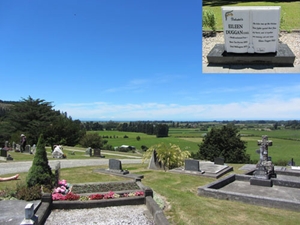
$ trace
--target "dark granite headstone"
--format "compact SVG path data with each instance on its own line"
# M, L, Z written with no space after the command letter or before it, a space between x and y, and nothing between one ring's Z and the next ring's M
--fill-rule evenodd
M217 158L214 158L214 164L220 165L224 165L224 158L219 157L215 157Z
M185 170L191 171L195 171L199 172L200 170L199 162L198 160L194 160L186 159L185 162Z
M2 149L0 151L0 156L3 157L7 157L7 151L8 150Z
M101 151L98 147L97 149L94 149L94 155L92 156L97 157L101 157Z
M117 170L122 171L122 165L120 160L113 159L109 159L109 169L112 170Z

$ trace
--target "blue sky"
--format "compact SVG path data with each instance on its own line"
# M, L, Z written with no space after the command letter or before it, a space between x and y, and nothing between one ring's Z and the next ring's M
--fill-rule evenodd
M1 83L0 100L18 101L29 96L35 99L42 99L53 104L54 108L68 113L73 119L90 120L182 120L265 119L300 119L300 76L293 74L238 74L234 75L216 74L202 74L201 0L139 0L41 1L30 1L0 1L0 77Z

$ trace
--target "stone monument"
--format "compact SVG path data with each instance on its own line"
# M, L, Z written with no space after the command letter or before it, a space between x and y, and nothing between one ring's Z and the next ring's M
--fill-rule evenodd
M260 159L256 166L254 173L253 172L254 177L250 179L250 184L252 185L267 186L271 187L273 185L272 182L271 178L275 178L277 177L275 172L274 171L274 165L271 160L270 162L270 158L268 155L268 147L273 145L272 144L272 140L268 140L268 136L263 134L262 139L263 140L258 140L258 144L260 147L259 151L260 157Z
M224 40L225 38L225 44L216 44L207 57L209 63L216 64L264 64L279 66L288 66L293 65L295 58L294 54L286 44L279 44L279 36L280 16L281 6L227 6L225 7L221 7L222 13Z

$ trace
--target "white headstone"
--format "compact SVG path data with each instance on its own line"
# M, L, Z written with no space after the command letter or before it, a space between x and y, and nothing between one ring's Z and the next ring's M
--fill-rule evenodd
M223 28L225 40L225 51L233 53L265 53L276 52L278 47L278 43L280 20L280 14L281 6L255 6L239 7L237 6L233 7L227 6L222 8Z

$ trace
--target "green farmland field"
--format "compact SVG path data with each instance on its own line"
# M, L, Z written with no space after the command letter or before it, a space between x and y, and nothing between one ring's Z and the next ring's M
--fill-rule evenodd
M187 150L194 153L199 151L199 146L206 132L198 130L194 128L169 128L169 137L163 138L158 138L154 135L149 135L141 133L112 131L98 131L99 135L104 136L108 136L108 144L112 145L113 147L123 145L128 145L135 146L139 151L142 145L149 147L156 144L163 143L170 143L179 145L182 150ZM255 152L259 147L257 144L257 140L261 140L262 135L268 135L269 139L273 141L273 146L269 147L269 154L274 162L281 160L290 161L293 157L295 161L300 163L300 130L283 130L265 131L257 129L242 129L240 133L242 137L241 139L247 142L247 153L250 154L252 160L258 160L260 155ZM135 138L140 135L140 142ZM129 138L124 138L125 134Z

